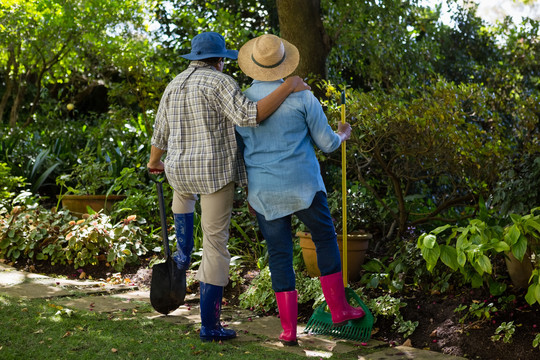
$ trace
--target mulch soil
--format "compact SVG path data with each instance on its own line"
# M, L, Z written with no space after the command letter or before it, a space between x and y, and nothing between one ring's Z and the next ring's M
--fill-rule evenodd
M506 359L519 360L527 360L540 359L540 348L533 348L532 343L540 328L539 304L531 307L523 300L524 293L516 293L516 301L509 303L506 309L495 312L489 319L472 319L460 322L465 312L458 313L454 310L462 304L469 305L475 303L494 302L497 308L496 300L481 290L462 289L442 294L435 294L420 291L410 292L405 295L392 294L393 297L400 297L407 305L400 310L404 320L418 321L419 323L415 331L408 339L404 339L393 327L393 319L380 317L376 321L372 338L389 343L391 346L405 343L416 348L427 349L447 354L460 356L471 359L502 360ZM84 269L84 277L111 281L126 281L144 287L149 287L151 274L147 264L126 267L121 274L102 263L97 266L89 266ZM60 275L75 279L81 277L82 271L69 266L52 266L47 263L35 263L31 264L19 262L11 265L21 270L50 275ZM500 323L512 321L517 326L511 342L506 343L502 341L495 342L491 339ZM299 321L306 324L313 311L310 303L299 305ZM225 290L225 296L233 306L234 301L245 288L227 286ZM255 275L254 271L247 271L246 276L246 286ZM365 294L370 297L376 297L383 294L374 292Z

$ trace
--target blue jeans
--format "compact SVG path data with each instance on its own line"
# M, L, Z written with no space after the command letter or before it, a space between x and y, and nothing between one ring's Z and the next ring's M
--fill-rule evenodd
M256 213L260 229L266 241L269 255L269 265L272 282L272 287L275 292L291 291L295 290L295 275L293 267L293 249L291 215L286 216L275 220L267 221L263 215ZM341 263L336 234L327 202L326 194L322 191L316 193L310 208L293 213L307 226L311 234L316 249L318 266L322 276L336 273L341 271Z

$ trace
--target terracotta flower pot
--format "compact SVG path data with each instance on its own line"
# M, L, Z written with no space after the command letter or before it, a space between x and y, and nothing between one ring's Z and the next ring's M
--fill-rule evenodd
M87 207L88 207L97 212L103 210L108 214L112 209L113 204L126 198L127 197L124 195L64 195L62 196L57 196L57 198L61 198L62 206L66 208L76 216L80 218L83 214L88 213Z
M360 279L360 275L361 267L364 262L366 252L368 248L369 242L372 238L372 234L366 233L353 233L347 235L347 256L348 279L351 281L356 281ZM308 272L310 276L315 277L321 276L317 263L317 256L315 246L311 238L311 234L307 232L299 232L295 235L300 238L300 245L302 249L303 258ZM342 264L343 262L342 239L342 235L338 235L337 238Z

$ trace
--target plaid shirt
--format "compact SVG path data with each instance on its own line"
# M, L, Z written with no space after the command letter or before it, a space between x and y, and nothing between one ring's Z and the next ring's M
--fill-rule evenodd
M189 67L177 76L167 87L163 95L157 112L152 140L152 145L167 152L165 162L165 170L169 183L175 190L183 193L204 194L214 193L232 181L242 184L246 184L246 175L244 166L238 156L235 134L235 126L257 126L256 120L257 110L256 103L249 100L243 95L237 83L229 76L200 61L192 61Z

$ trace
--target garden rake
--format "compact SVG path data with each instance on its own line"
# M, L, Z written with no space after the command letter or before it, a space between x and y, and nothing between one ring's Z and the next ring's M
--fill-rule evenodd
M343 141L341 145L342 157L342 213L343 240L342 251L343 255L342 268L343 278L347 300L351 306L360 307L364 310L365 315L362 319L348 321L346 325L339 327L334 327L332 320L331 314L328 310L326 301L315 309L305 328L304 332L308 333L333 336L339 338L361 341L367 341L370 339L374 321L373 315L357 294L351 289L348 286L347 241L347 201L346 170L346 145ZM343 90L341 94L341 122L345 123L345 91Z

